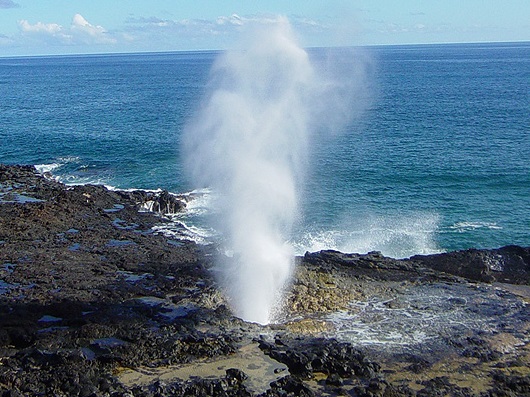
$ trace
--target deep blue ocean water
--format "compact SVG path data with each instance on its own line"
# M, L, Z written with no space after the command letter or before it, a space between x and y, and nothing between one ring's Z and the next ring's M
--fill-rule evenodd
M466 248L493 248L509 244L530 245L530 43L498 43L369 47L361 51L370 61L365 76L371 95L361 115L339 133L313 140L310 151L310 166L302 202L302 216L291 239L298 251L332 248L353 252L379 250L388 255L399 257ZM0 163L34 164L66 183L102 183L119 188L167 189L173 192L186 192L194 188L183 176L179 150L183 128L196 109L206 89L209 69L218 54L214 52L166 53L0 58ZM185 222L202 227L201 218L189 215ZM316 60L324 49L309 51Z

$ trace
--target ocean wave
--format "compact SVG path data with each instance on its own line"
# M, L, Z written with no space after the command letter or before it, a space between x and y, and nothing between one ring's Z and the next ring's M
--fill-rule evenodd
M436 236L439 231L439 218L438 214L417 212L405 215L367 216L355 220L347 219L334 226L317 229L306 226L300 228L290 240L296 254L301 255L308 251L313 252L328 249L332 249L344 252L366 253L372 251L380 251L383 255L396 258L405 258L418 254L430 254L443 252L436 243ZM177 198L186 202L186 209L178 213L165 215L170 221L153 227L153 231L176 240L190 240L200 244L209 244L219 239L219 234L207 220L216 214L215 206L216 194L210 189L201 189L182 193L169 193ZM64 174L58 179L67 184L78 184L97 183L105 185L109 190L122 191L140 190L153 193L161 193L163 189L123 189L113 186L101 177L89 179L77 177L74 171L74 175ZM59 159L55 163L41 164L38 168L40 172L60 170L65 165L75 163L77 169L82 164L79 158L71 157ZM495 223L460 222L451 226L453 230L467 230L480 227L499 228ZM152 211L154 202L147 202L142 205L140 211Z
M212 209L214 199L215 201L215 196L211 189L205 188L203 189L196 189L185 193L179 194L179 197L186 202L186 212L187 216L203 216L209 214Z
M39 173L43 174L50 173L55 170L61 167L63 165L59 163L51 163L49 164L39 164L35 165L35 167Z
M173 213L165 213L164 217L170 221L153 226L152 230L156 233L159 233L169 238L180 240L189 240L201 245L210 244L216 233L212 228L203 225L201 221L202 217L210 212L209 209L211 205L211 191L207 189L202 189L181 193L168 192L169 194L186 203L185 209L181 211ZM120 191L131 191L140 190L146 192L157 194L165 191L161 189L150 190L146 189L119 189L111 186L111 190ZM147 201L141 205L139 211L153 212L155 201Z
M212 213L213 202L215 196L210 189L197 189L177 195L180 199L186 202L186 209L180 213L172 214L169 218L173 221L161 230L161 232L170 235L175 233L184 239L193 241L198 244L205 245L210 244L218 236L218 232L211 228L204 219Z
M99 170L97 171L90 171L94 167L87 163L77 156L61 156L56 158L50 163L35 164L35 167L39 173L49 178L51 174L51 178L66 185L73 186L78 185L97 184L106 185L110 178Z
M163 191L164 190L160 188L156 189L150 189L130 188L121 188L108 184L104 184L105 187L109 190L114 191L131 192L138 191L142 191L150 193L159 193ZM169 192L171 193L170 194L178 196L178 194Z
M152 229L155 233L159 233L171 239L192 241L200 245L205 245L209 244L214 233L211 229L199 227L194 225L189 225L181 221L175 221L170 223L155 225Z
M59 169L70 163L76 163L80 161L80 158L76 156L62 156L56 158L54 162L50 163L36 164L35 167L39 173L50 173Z
M193 241L199 244L209 244L216 231L201 225L200 218L210 213L212 205L213 195L210 189L198 189L182 193L167 192L187 204L183 212L163 214L170 221L156 225L152 228L153 232L162 234L171 239ZM108 190L126 192L141 191L156 194L162 193L164 189L120 188L108 183L108 179L102 176L94 175L81 177L75 172L89 168L86 164L82 163L79 157L70 156L57 158L55 162L34 165L38 172L54 179L69 186L93 184L104 185ZM139 211L154 212L155 201L151 200L141 204ZM62 173L58 172L73 164L75 168Z
M405 258L419 254L431 254L443 252L436 243L436 238L439 228L439 215L418 213L407 216L389 215L385 217L370 217L350 223L346 222L340 227L327 230L317 230L303 232L293 245L297 254L301 255L307 251L313 252L325 249L332 249L344 252L365 253L372 251L380 251L383 255L395 258Z
M457 222L450 226L449 225L449 229L455 231L460 232L464 232L479 229L502 230L503 227L494 222L471 222Z

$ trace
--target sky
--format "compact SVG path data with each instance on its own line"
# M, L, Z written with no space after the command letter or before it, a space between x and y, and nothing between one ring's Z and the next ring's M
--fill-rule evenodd
M265 0L261 1L249 0L104 0L0 0L0 56L165 51L226 49L231 47L239 35L244 34L248 26L271 24L281 15L288 18L303 45L307 47L476 42L530 41L530 0L326 0Z

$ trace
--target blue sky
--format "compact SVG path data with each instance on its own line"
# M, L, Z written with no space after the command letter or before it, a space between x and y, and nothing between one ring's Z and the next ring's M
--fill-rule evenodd
M0 56L50 54L190 50L230 48L235 39L248 25L272 23L279 15L287 16L304 46L366 45L504 41L530 41L530 0L369 0L347 1L293 0L289 1L269 0L260 1L244 0L161 0L148 2L144 0L85 1L79 0L0 0Z

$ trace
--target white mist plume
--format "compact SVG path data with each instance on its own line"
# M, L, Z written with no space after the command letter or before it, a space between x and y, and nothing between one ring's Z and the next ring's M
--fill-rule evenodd
M299 193L306 166L308 141L312 129L323 112L321 97L331 86L316 74L306 51L299 47L286 18L279 18L276 23L248 36L242 49L223 53L214 64L210 78L209 93L197 115L185 131L183 144L186 167L195 184L211 187L218 197L215 228L221 233L225 249L234 254L230 257L221 255L218 264L220 274L219 281L227 293L235 313L245 320L265 324L271 321L272 310L282 288L288 280L293 270L294 251L287 242L298 214Z

